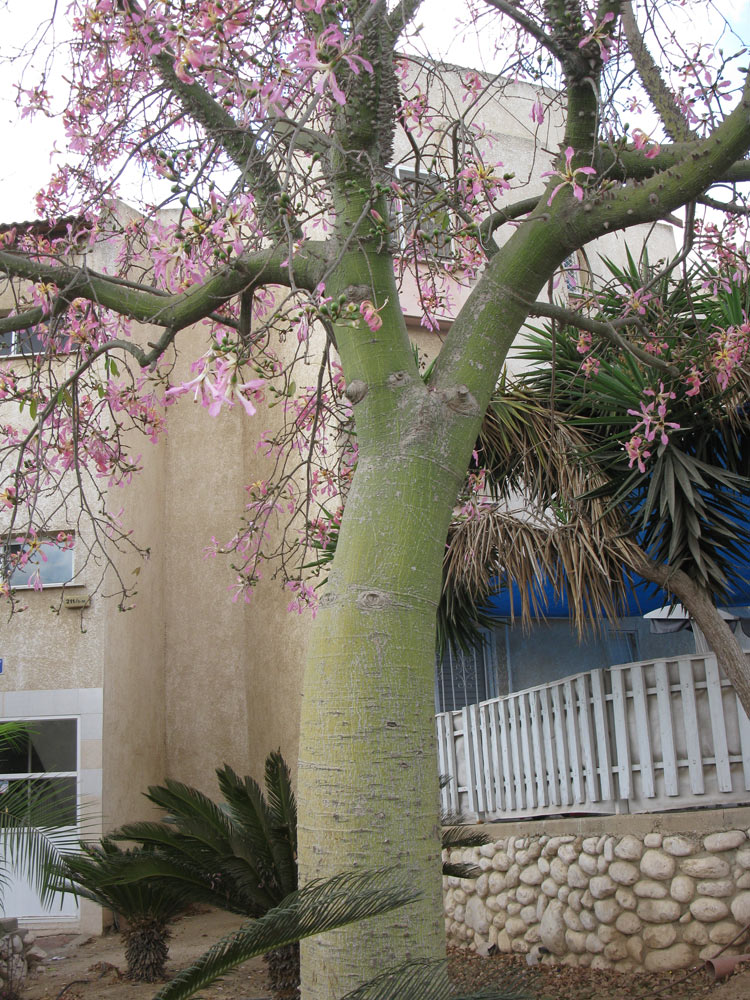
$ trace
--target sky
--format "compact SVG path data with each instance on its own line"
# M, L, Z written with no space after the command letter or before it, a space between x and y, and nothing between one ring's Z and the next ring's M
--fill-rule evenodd
M64 151L65 139L60 123L38 117L33 120L20 120L14 103L15 85L19 77L19 66L0 62L0 217L2 221L21 221L35 217L34 195L50 176L52 169L50 152L56 147ZM492 70L492 54L487 45L482 48L473 34L455 30L453 24L446 25L445 0L425 0L417 21L422 27L419 47L433 57L466 66ZM55 0L15 0L0 0L0 54L5 60L27 41L29 35L55 5ZM718 0L719 5L742 38L750 39L750 0ZM694 9L686 26L688 36L695 38L711 36L704 17L696 14ZM59 74L47 85L51 93L64 94L65 84ZM453 18L463 5L455 2L451 8ZM29 23L28 12L31 6L34 12L33 22ZM33 66L27 79L34 76ZM58 66L58 74L64 71Z

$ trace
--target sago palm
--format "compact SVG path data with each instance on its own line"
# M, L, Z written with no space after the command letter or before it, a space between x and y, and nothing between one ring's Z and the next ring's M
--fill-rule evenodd
M297 889L297 817L289 770L280 753L272 751L265 760L265 793L251 777L240 778L227 764L216 771L224 801L219 805L195 788L168 779L163 786L151 786L146 796L166 813L164 823L139 822L124 826L113 835L116 839L135 841L149 848L149 852L133 859L128 877L178 885L193 902L202 902L248 917L260 917ZM299 982L299 950L297 942L270 951L266 956L272 991L279 997L295 996Z
M128 977L138 982L154 982L164 978L168 953L169 923L185 909L190 896L178 882L163 882L130 878L133 870L152 853L143 847L124 851L106 837L99 845L81 845L80 853L66 855L59 866L57 888L91 900L103 907L114 911L125 920L123 932Z

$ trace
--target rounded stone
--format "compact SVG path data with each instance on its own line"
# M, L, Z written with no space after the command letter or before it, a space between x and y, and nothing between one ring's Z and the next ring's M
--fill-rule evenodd
M681 941L668 948L650 952L645 956L644 964L647 971L653 972L677 970L687 968L694 964L694 952L691 946Z
M581 931L584 929L579 916L572 908L568 907L567 906L563 914L563 919L567 928L576 931Z
M735 849L744 844L747 838L743 830L730 830L712 833L704 837L703 844L706 851L713 853L726 851Z
M558 857L563 863L568 865L575 861L578 856L578 852L573 842L568 842L561 845L558 850Z
M607 959L604 955L597 955L592 958L590 969L597 971L604 971L612 968L612 962Z
M505 877L506 879L506 886L510 888L517 886L520 878L520 867L516 864L512 864L506 873Z
M684 857L689 856L697 852L698 846L695 842L683 836L677 835L673 835L664 837L662 846L664 851L671 856L680 857Z
M624 887L619 887L615 894L615 898L625 910L635 910L638 901L632 889Z
M629 959L627 958L622 960L615 963L615 970L620 973L631 973L635 968L635 964Z
M594 904L594 912L598 920L604 924L609 924L614 922L621 911L621 907L613 897L608 899L596 900Z
M553 898L557 895L559 886L554 879L548 877L541 883L541 891L547 896Z
M523 907L518 916L523 920L527 927L537 922L536 905L528 905Z
M575 954L580 954L586 951L586 939L587 935L585 933L573 931L568 929L565 934L565 938L568 949Z
M645 835L643 839L644 846L647 848L657 848L661 847L663 840L663 835L656 832L652 832Z
M628 953L631 958L637 965L642 966L644 947L642 939L638 936L633 936L628 939L627 944Z
M550 871L550 864L549 860L545 857L540 857L537 861L538 866L543 875L548 875Z
M523 884L531 886L534 885L540 885L544 879L544 876L535 862L534 864L522 869L520 873L520 880Z
M627 834L614 846L614 855L619 859L632 861L640 859L643 853L643 844L640 839L631 834Z
M568 865L563 862L559 857L555 857L551 862L550 867L550 876L559 884L567 884L568 874Z
M583 907L590 908L593 906L594 902L593 896L591 894L589 889L586 889L582 894L581 899L581 903Z
M621 885L629 886L637 882L640 877L639 868L630 862L619 860L614 862L609 866L608 873L613 881Z
M501 872L505 872L511 867L511 862L507 854L504 850L498 850L492 859L492 868L496 871Z
M679 918L681 911L680 904L673 900L669 899L643 899L638 904L636 912L644 921L652 923L667 923L675 921Z
M509 916L514 916L520 913L521 908L521 904L514 900L507 902L505 909Z
M675 873L676 867L676 862L672 857L660 850L648 849L643 855L640 862L640 869L643 874L654 880L667 880L672 878Z
M744 871L736 880L736 885L737 889L750 889L750 871Z
M729 908L723 900L709 897L702 897L694 900L690 905L690 911L694 918L704 923L711 923L720 921L729 915Z
M734 918L739 924L744 925L750 923L750 892L744 891L738 894L732 901L730 905L731 911Z
M604 954L606 958L613 962L621 961L627 957L628 953L626 940L623 938L619 938L612 941L605 946Z
M581 899L583 894L582 890L579 889L569 890L567 899L568 905L572 907L576 912L580 912L582 905Z
M504 929L500 929L498 932L496 944L499 952L507 954L507 953L511 952L511 942L507 933Z
M453 890L453 896L454 900L457 904L461 904L465 903L467 896L466 892L462 889L457 888Z
M739 925L732 921L720 921L710 926L709 933L709 937L712 942L721 945L727 945L737 937L741 929Z
M527 927L525 921L518 916L510 916L506 922L505 930L511 939L525 934Z
M641 929L642 923L640 919L635 913L626 911L620 914L617 918L615 925L616 929L622 933L627 935L631 935L636 933Z
M488 880L490 879L486 873L476 879L475 888L476 895L483 899L487 897L489 893Z
M744 869L750 869L750 847L745 847L738 850L734 860Z
M540 939L540 933L539 935L538 925L535 925L529 928L524 936L524 940L531 945L539 943Z
M658 924L646 925L643 929L642 936L645 946L651 949L660 949L669 947L674 943L677 937L677 932L673 924L668 924Z
M734 883L729 879L720 879L716 880L699 881L696 887L699 895L720 898L728 897L734 894Z
M685 874L699 879L720 878L725 878L729 876L731 871L729 863L725 859L715 856L687 858L680 862L680 869Z
M597 857L597 870L601 875L607 872L610 863L605 857L603 853Z
M553 955L562 956L566 951L565 940L566 925L563 918L564 906L559 900L552 899L547 907L539 925L540 938L542 942Z
M488 910L494 913L499 912L500 908L497 897L492 895L488 895L484 900L485 906Z
M536 901L537 895L537 890L531 885L520 885L515 891L516 900L524 906Z
M696 921L693 921L686 926L683 932L683 940L688 943L700 947L706 945L709 939L708 930L704 925Z
M567 879L568 885L572 888L580 888L585 889L588 885L589 881L589 877L581 868L578 864L575 863L569 866Z
M607 875L599 875L592 878L589 885L589 889L594 899L605 899L615 894L617 886L613 880Z
M526 954L531 950L531 946L522 938L514 938L511 943L511 952L519 954Z
M597 856L589 854L582 854L579 858L577 864L586 874L590 876L595 875L598 871L598 860Z
M614 925L600 924L597 929L597 935L603 943L607 944L619 937L619 933Z
M586 936L585 943L587 952L594 954L598 954L603 952L606 946L594 933L590 933Z
M590 837L584 839L582 845L582 849L585 854L594 855L598 853L598 837Z
M504 874L498 871L494 871L488 875L488 892L493 895L496 895L501 892L506 888L506 879Z
M485 844L479 846L479 852L480 856L491 859L495 853L495 848L493 844Z
M477 933L484 936L488 933L491 920L488 916L482 900L478 895L474 895L467 903L465 909L464 921L467 926L471 928Z
M670 885L670 893L671 897L681 903L687 903L691 901L695 894L695 883L689 876L683 875L677 875L672 881Z
M597 919L594 913L590 910L581 910L579 915L581 923L584 929L588 931L592 931L596 929L597 925Z
M633 888L634 893L640 898L655 899L664 899L668 894L667 887L661 882L649 880L640 880Z

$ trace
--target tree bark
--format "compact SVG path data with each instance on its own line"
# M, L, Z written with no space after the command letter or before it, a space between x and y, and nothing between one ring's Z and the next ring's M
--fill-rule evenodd
M721 616L710 594L698 585L682 570L675 570L656 564L644 557L638 565L633 567L642 577L677 597L703 632L711 650L716 654L719 666L732 684L746 713L750 716L750 666L745 654L727 622Z

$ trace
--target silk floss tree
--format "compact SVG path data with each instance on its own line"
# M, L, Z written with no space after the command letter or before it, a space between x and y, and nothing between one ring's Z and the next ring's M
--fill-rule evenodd
M655 0L633 6L625 0L480 0L466 16L497 44L495 75L451 69L411 55L418 43L419 0L289 0L271 5L238 1L75 0L70 6L64 120L70 156L37 199L41 223L4 230L0 263L16 302L0 329L8 337L34 326L44 350L23 363L2 365L0 396L15 415L3 422L1 498L5 509L5 577L37 545L54 500L76 488L91 525L90 542L115 565L119 548L138 543L109 504L95 501L139 472L133 430L158 440L173 399L191 393L212 415L240 405L252 420L261 400L283 415L266 441L277 472L252 486L237 536L216 548L228 553L237 573L236 598L248 599L264 559L273 558L296 607L317 610L306 666L299 764L299 846L302 883L352 868L390 867L423 894L407 911L318 938L302 947L302 995L307 1000L340 996L389 964L438 958L444 953L432 705L435 628L446 536L484 416L511 346L565 259L606 234L662 220L688 205L684 251L667 269L695 251L713 257L729 283L742 268L744 204L740 185L750 176L750 92L734 57L741 45L730 34L722 51L680 39L677 14L707 9ZM528 84L528 128L548 169L541 183L511 174L487 124L518 80ZM399 302L400 283L413 280L426 327L438 327L463 283L472 287L441 332L442 345L425 379L419 371ZM137 218L112 206L119 180L140 170L149 194ZM205 346L187 379L174 376L174 358L195 323L205 330ZM18 97L27 113L53 114L57 108L43 81L23 79ZM319 374L310 388L296 386L293 363L315 351L317 330L322 344ZM746 347L747 323L741 323L723 360L729 380ZM324 589L308 574L334 536L337 544ZM694 224L699 203L730 213L731 225ZM108 272L89 266L90 250L110 246ZM120 576L122 606L130 602L130 585ZM654 391L665 375L653 366ZM627 325L617 333L629 351ZM410 165L408 183L396 168Z

